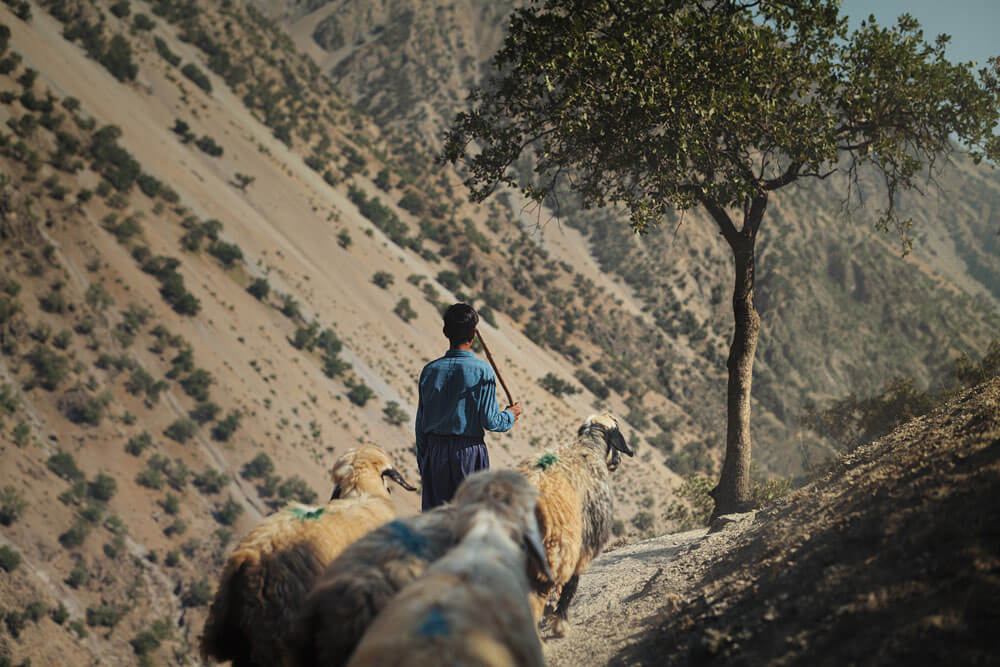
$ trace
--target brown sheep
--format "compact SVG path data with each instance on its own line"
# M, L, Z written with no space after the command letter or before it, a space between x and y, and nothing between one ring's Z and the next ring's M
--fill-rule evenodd
M610 536L613 519L613 505L609 473L617 468L621 458L620 453L634 455L621 433L617 420L609 412L589 416L580 427L575 440L537 458L522 462L517 467L541 493L538 504L538 520L553 577L536 575L533 582L534 592L531 603L536 620L541 620L547 599L554 590L559 592L558 602L551 620L554 634L559 637L565 633L569 606L578 584L579 576L600 553Z
M526 509L535 507L537 490L525 483L522 476L512 471L487 471L467 478L458 489L452 502L416 516L392 521L373 531L350 546L326 569L307 598L297 622L293 664L308 667L316 666L335 667L346 663L371 622L399 590L422 575L430 564L438 560L458 542L462 528L476 512L486 507L509 521L516 522Z
M528 599L530 587L526 572L529 558L537 569L547 573L548 567L533 507L528 505L517 523L505 520L486 505L470 517L459 544L429 568L426 574L400 591L373 622L351 657L348 667L435 667L442 664L445 655L449 664L478 665L485 667L543 667L544 659ZM529 488L528 482L521 477L520 482Z
M301 603L323 569L346 547L370 530L394 518L396 512L391 500L387 480L392 480L408 490L414 490L394 468L389 456L378 447L365 446L346 452L330 471L335 485L330 502L324 506L315 507L294 503L264 519L239 544L227 561L218 590L206 621L201 647L203 657L221 662L231 660L235 667L280 665L287 652L287 638Z

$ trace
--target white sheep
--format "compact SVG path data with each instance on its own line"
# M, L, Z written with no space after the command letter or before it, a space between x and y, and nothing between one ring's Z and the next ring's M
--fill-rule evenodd
M430 566L425 575L410 584L396 595L375 619L352 655L347 667L435 667L444 663L488 667L543 667L544 659L528 599L530 587L526 573L527 561L531 559L535 568L546 572L548 567L533 507L527 507L517 523L506 520L485 505L465 522L462 540L442 558Z
M610 537L613 520L613 503L608 472L616 469L621 459L620 453L634 455L621 433L617 420L609 412L589 416L580 427L575 440L541 456L521 463L517 467L540 492L537 515L553 577L537 573L533 580L534 593L531 599L535 619L540 621L549 595L556 590L560 593L551 621L553 633L558 636L565 634L569 606L578 584L579 576L600 553Z
M296 622L293 664L308 667L316 666L333 667L345 664L372 621L400 589L424 574L428 566L440 558L456 544L469 517L484 507L492 509L498 516L512 522L535 507L537 491L513 470L471 475L458 489L452 502L411 518L394 520L373 531L346 549L324 572L302 606L302 612Z
M266 518L240 542L228 560L206 622L201 644L202 656L222 662L230 660L236 665L279 665L287 651L287 639L299 607L320 573L346 547L370 530L396 517L387 480L392 480L408 490L414 490L395 469L389 456L378 447L366 446L349 451L339 458L330 473L335 484L330 503L317 507L294 503Z

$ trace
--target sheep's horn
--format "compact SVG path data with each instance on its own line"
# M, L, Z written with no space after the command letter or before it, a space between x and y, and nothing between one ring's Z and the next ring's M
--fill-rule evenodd
M398 484L405 489L409 491L417 491L416 487L411 486L402 476L398 471L393 468L389 468L383 471L382 476L387 477Z
M339 499L341 495L341 489L339 485L335 485L330 499L331 501L337 499Z
M544 574L548 581L555 581L555 577L552 573L537 522L532 515L527 529L523 536L523 544L526 550L529 560L534 563L537 570Z
M615 471L619 465L621 460L621 457L618 449L611 447L611 458L607 465L608 469L611 471Z

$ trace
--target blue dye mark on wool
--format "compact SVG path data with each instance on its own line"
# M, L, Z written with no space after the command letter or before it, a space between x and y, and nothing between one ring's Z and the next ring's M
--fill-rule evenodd
M430 611L427 617L417 630L418 636L431 637L442 637L447 636L452 632L447 619L441 610L435 606Z
M390 532L392 539L401 545L410 553L423 556L428 546L427 539L423 536L415 532L404 523L397 520L388 524L387 527Z
M292 515L301 520L309 520L307 519L315 520L324 514L324 508L319 508L312 511L301 508L292 508Z

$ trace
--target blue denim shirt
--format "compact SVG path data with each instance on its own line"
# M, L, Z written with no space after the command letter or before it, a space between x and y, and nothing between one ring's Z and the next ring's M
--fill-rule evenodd
M496 376L489 364L476 358L470 350L448 350L444 356L429 363L422 370L419 381L419 398L415 424L417 455L418 462L423 460L427 434L460 435L483 442L484 430L500 432L508 431L514 423L513 414L507 410L500 411L496 398Z

